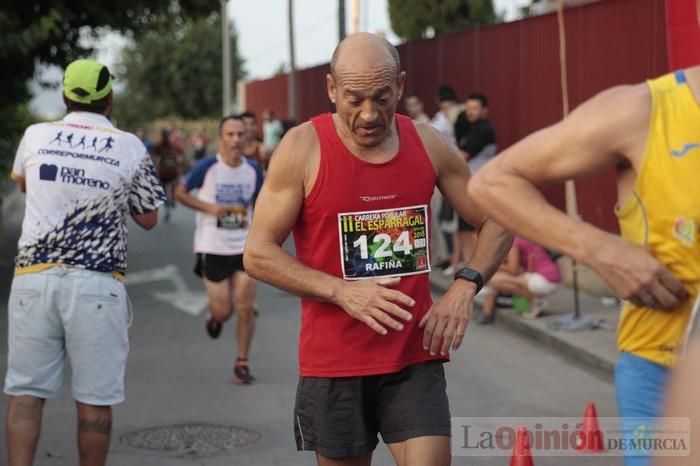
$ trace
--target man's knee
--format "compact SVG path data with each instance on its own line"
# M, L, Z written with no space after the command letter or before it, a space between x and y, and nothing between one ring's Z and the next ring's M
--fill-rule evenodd
M7 421L8 425L18 424L25 422L35 422L41 419L43 407L45 400L37 397L25 395L19 396L10 396L8 406Z
M221 322L225 322L231 317L233 309L232 303L225 300L210 299L210 311L212 315L217 321Z
M111 406L99 406L76 402L78 410L78 430L80 434L90 433L111 436L112 424L112 411Z
M238 314L238 318L243 319L250 319L254 317L254 301L250 299L236 299L236 311Z

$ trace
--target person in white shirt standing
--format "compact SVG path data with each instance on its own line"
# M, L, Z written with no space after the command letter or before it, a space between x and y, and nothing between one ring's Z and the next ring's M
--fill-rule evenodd
M222 119L219 126L219 154L201 159L185 177L174 193L178 201L197 211L194 247L196 258L195 273L202 277L209 297L209 313L204 327L211 338L219 338L223 325L233 314L233 302L238 315L237 335L238 355L233 371L233 382L240 384L251 384L255 379L249 371L248 358L255 327L254 315L255 283L244 271L242 256L252 218L254 202L262 184L262 170L256 162L245 157L242 150L246 140L246 132L242 117L229 116ZM195 196L189 193L196 188L198 192Z
M68 112L63 120L32 125L26 130L16 154L12 176L26 196L26 205L8 308L8 365L4 392L10 396L6 421L9 466L30 466L33 462L40 431L44 401L58 396L62 381L65 359L69 358L72 369L72 394L76 402L78 418L78 446L81 466L101 466L105 464L111 436L112 420L111 406L124 401L124 372L129 347L128 328L132 319L131 306L122 280L126 270L127 236L126 216L130 215L141 228L152 229L158 221L157 210L166 198L146 149L137 136L117 129L108 119L112 108L112 78L106 66L91 60L76 60L65 69L63 96Z

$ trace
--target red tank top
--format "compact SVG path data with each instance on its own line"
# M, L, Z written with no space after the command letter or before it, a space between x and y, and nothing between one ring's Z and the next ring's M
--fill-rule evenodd
M302 299L302 317L299 354L301 376L336 377L379 374L396 372L411 364L445 357L432 357L422 346L423 331L417 325L432 304L429 281L429 204L436 182L436 173L412 121L407 116L395 115L400 144L398 153L389 161L379 164L365 162L352 154L337 134L331 113L311 118L320 142L320 163L314 187L305 200L293 232L298 259L307 266L341 278L358 279L374 276L403 276L396 288L414 299L416 303L410 311L415 315L410 322L405 322L403 331L388 330L387 336L378 334L337 306L311 299Z

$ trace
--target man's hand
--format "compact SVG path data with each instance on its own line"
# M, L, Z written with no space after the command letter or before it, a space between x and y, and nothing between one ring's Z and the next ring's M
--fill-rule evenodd
M347 281L343 282L342 290L336 304L345 310L350 316L364 323L379 334L385 335L389 332L384 326L400 331L404 328L402 323L396 320L392 316L408 321L412 320L412 314L403 308L411 307L415 304L414 300L400 291L388 288L396 285L401 281L399 277L393 278L372 279L353 281Z
M688 295L681 282L662 264L658 261L645 249L613 235L607 235L606 240L600 242L596 254L592 255L589 262L591 266L621 298L628 300L638 306L670 310L676 307L683 301L687 299Z
M216 217L217 218L222 218L229 214L230 208L229 206L218 204L210 204L207 213Z
M431 355L436 355L439 349L441 355L446 355L450 349L457 350L461 345L469 321L472 302L476 289L476 285L468 281L457 279L445 294L435 302L431 308L425 315L419 324L419 328L424 328L424 349L429 350Z

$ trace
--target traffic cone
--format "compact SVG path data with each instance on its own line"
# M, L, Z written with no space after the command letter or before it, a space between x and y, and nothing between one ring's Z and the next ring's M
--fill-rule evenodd
M575 450L583 452L600 452L605 451L602 433L600 430L595 404L591 401L587 406L584 415L583 424L576 443Z
M524 426L520 426L516 436L516 442L513 451L509 466L534 466L530 448L529 437L528 433Z

